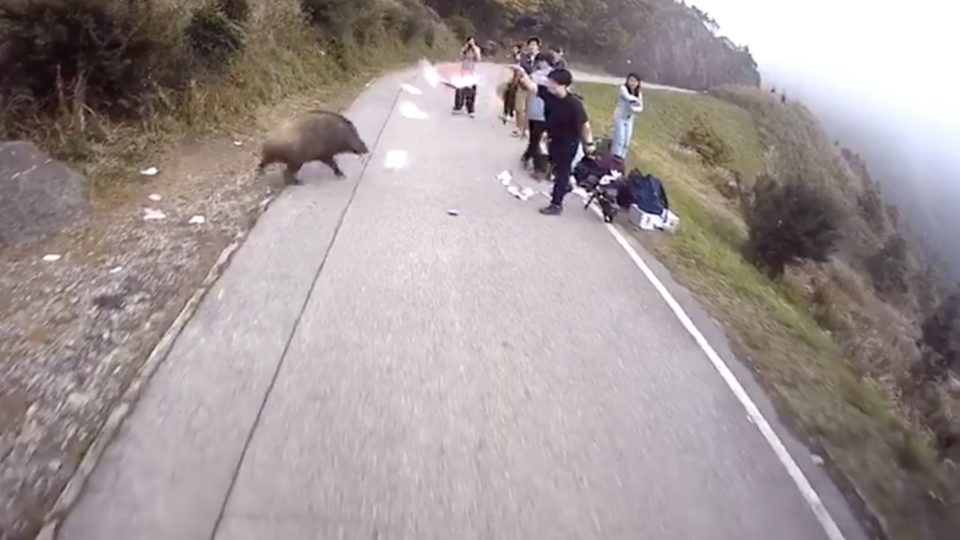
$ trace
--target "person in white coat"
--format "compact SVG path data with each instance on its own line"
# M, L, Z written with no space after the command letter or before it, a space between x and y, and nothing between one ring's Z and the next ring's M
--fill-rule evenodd
M619 86L617 105L614 112L613 121L612 154L625 160L632 137L634 116L643 111L643 100L641 90L641 77L635 73L630 73L623 84Z

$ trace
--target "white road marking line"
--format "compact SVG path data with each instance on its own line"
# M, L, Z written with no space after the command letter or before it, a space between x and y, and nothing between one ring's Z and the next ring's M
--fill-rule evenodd
M607 229L661 296L687 331L695 340L734 395L745 409L749 419L758 429L784 467L815 515L830 540L846 540L817 493L769 423L724 361L715 350L672 295L617 228L612 224L605 224ZM590 209L601 218L601 212L593 205Z

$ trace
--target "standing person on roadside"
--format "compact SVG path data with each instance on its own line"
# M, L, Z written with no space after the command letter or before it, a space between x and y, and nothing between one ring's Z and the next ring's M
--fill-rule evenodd
M564 54L563 48L559 46L555 46L550 49L556 57L555 66L557 68L568 68L567 63Z
M527 113L529 128L529 134L528 145L521 159L525 166L531 161L533 162L533 177L539 181L547 178L547 160L541 149L541 143L545 133L545 105L543 100L538 94L531 92L527 106ZM548 76L555 66L556 58L552 52L545 52L538 55L535 64L535 69L530 78L538 85L546 85Z
M529 91L521 84L518 90L516 100L516 129L512 135L516 137L526 137L528 132L528 122L526 114L526 106L529 100ZM534 71L534 64L536 56L540 53L541 42L538 37L530 37L526 43L526 49L520 60L519 64L524 74L529 77Z
M461 77L474 79L470 84L456 88L453 112L456 113L465 107L468 113L472 118L475 114L475 104L477 87L475 80L477 63L481 61L481 53L474 37L469 37L461 51Z
M554 169L554 183L550 205L539 210L544 215L558 215L562 213L564 197L570 189L570 180L573 161L582 142L588 153L592 153L595 149L592 133L584 106L580 98L572 94L569 89L573 81L572 74L565 68L554 68L547 77L546 84L539 85L520 68L514 68L523 73L520 84L529 91L534 92L543 100L545 107L545 126L548 139L548 154Z
M508 119L514 118L516 110L516 105L517 93L519 85L517 81L517 75L512 71L510 71L511 78L507 83L503 97L503 103L504 107L501 116L501 120L505 125ZM522 55L522 46L520 43L513 45L511 56L512 63L519 65Z
M612 154L622 159L626 158L633 132L634 115L643 111L643 102L641 90L641 76L635 73L630 73L623 84L619 86L617 105L613 117L613 133L611 150Z

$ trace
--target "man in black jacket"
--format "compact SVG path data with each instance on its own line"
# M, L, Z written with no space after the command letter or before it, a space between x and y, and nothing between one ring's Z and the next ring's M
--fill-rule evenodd
M554 169L554 183L550 205L539 210L546 215L557 215L562 213L563 198L569 192L572 163L582 142L587 152L591 153L595 150L592 132L582 100L571 92L569 88L573 81L571 72L563 68L556 68L547 77L546 84L538 85L529 75L521 74L520 85L531 92L535 92L544 101L545 127L548 138L548 154Z

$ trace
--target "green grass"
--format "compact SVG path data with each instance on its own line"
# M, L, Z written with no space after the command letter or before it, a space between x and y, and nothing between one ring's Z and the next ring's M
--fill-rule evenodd
M695 158L676 151L676 144L698 115L712 125L734 152L730 168L749 180L764 169L764 145L754 116L746 109L708 95L691 95L661 91L645 91L645 110L637 119L628 165L656 175L664 182L672 208L682 219L677 235L635 234L635 238L671 268L677 280L696 294L711 314L723 323L738 355L753 365L782 415L860 491L893 538L944 538L960 533L960 518L940 511L928 493L946 498L936 462L925 435L910 429L885 394L853 369L833 336L817 324L809 300L782 281L772 281L741 257L745 231L738 204L724 199L710 180L710 171ZM608 85L582 84L577 88L585 97L595 135L609 134L616 89Z

